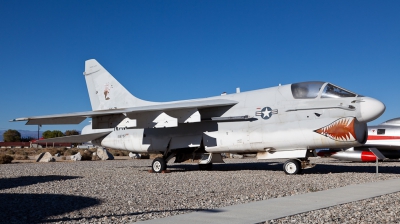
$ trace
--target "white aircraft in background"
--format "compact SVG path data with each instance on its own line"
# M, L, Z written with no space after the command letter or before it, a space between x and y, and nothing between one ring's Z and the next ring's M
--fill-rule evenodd
M200 159L199 169L211 169L212 163L223 162L221 153L256 153L258 159L267 159L288 158L282 169L288 174L297 174L303 169L313 167L308 158L316 156L315 149L326 148L345 148L363 145L367 138L367 123L379 117L385 110L384 104L375 99L354 93L327 82L304 82L233 94L226 94L207 98L159 103L146 101L137 98L130 93L106 70L95 59L86 60L84 74L93 111L54 115L30 117L13 119L12 121L27 121L26 125L69 124L79 124L88 117L92 118L92 130L87 134L43 140L41 142L85 142L90 141L95 145L139 153L160 153L164 155L153 160L151 169L155 172L161 172L166 169L167 163L174 156L176 164L191 159Z
M322 157L331 157L340 160L352 161L365 162L373 162L377 159L381 160L386 158L395 159L400 158L400 118L396 118L386 121L379 125L375 126L368 126L368 137L366 143L361 146L344 149L338 149L320 150L317 154Z

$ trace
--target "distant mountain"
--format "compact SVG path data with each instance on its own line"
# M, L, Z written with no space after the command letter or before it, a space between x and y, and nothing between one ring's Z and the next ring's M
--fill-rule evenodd
M20 131L21 137L27 138L25 137L31 137L36 139L38 136L38 132L36 131L22 130L17 130L19 133ZM0 130L0 142L4 141L3 140L3 133L7 131L8 130ZM44 131L39 131L39 136L41 137L43 132Z

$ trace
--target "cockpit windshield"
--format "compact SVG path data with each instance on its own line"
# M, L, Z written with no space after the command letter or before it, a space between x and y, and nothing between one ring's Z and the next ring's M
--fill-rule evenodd
M294 98L297 99L309 99L316 98L318 95L322 86L323 86L324 82L319 82L316 81L312 82L304 82L292 84L291 87L292 93Z
M321 95L321 98L337 98L352 97L356 97L357 95L341 88L328 83L325 87Z
M304 82L292 84L291 87L292 94L295 99L310 99L317 98L320 91L323 86L324 86L325 82L314 81L312 82ZM321 94L321 98L338 98L351 97L355 97L358 95L356 94L336 86L329 83L326 83L326 84Z

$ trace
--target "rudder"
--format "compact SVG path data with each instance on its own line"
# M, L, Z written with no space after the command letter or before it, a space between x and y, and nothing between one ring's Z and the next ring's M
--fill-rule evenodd
M100 110L115 109L133 107L138 106L142 106L151 104L151 102L142 100L134 96L123 86L103 67L94 59L89 60L85 61L85 70L84 74L87 86L91 104L93 111Z

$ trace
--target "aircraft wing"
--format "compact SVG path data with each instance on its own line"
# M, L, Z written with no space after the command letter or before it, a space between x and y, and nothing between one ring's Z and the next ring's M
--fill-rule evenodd
M128 117L132 119L138 119L149 120L142 117L147 117L155 118L151 121L157 123L154 119L155 119L165 112L174 114L178 113L182 117L189 116L196 113L197 109L204 108L209 108L227 106L231 106L237 104L237 101L221 99L211 99L213 100L185 101L180 101L168 103L162 103L145 106L141 106L128 108L91 111L72 113L29 117L21 118L17 118L9 121L27 121L26 125L38 125L61 124L78 124L87 118L100 118L108 115L108 119L119 117ZM123 120L118 118L118 123ZM111 127L102 127L106 129ZM165 118L158 118L162 120Z
M36 141L35 143L76 143L87 142L107 135L112 131L108 131L106 132L101 132L88 134L80 135L74 135L61 137L45 139Z

